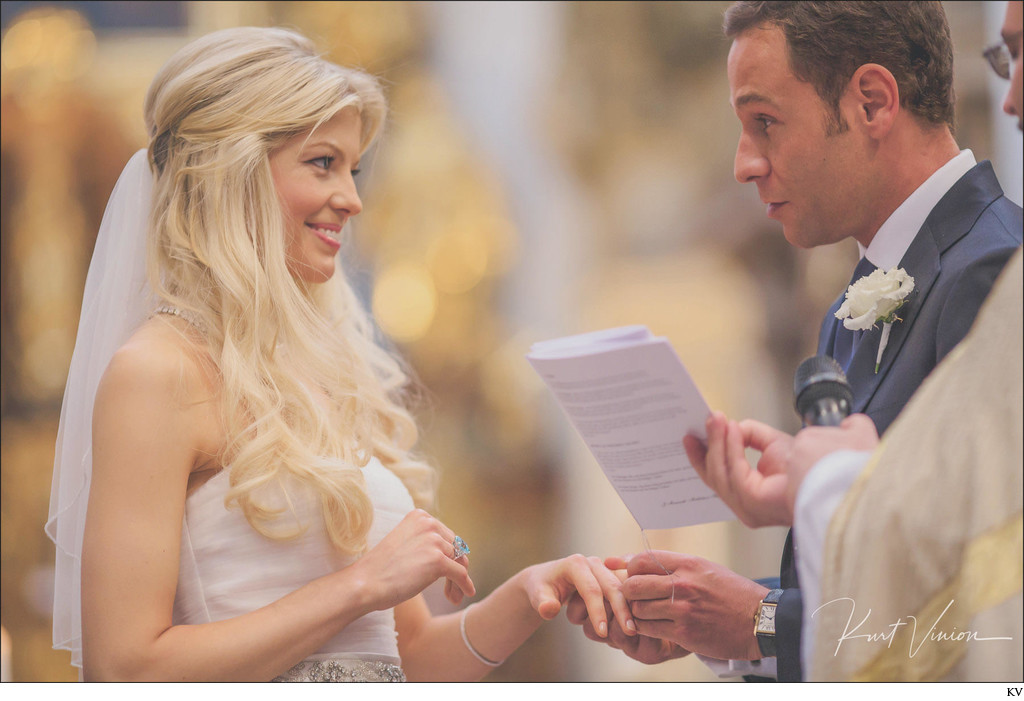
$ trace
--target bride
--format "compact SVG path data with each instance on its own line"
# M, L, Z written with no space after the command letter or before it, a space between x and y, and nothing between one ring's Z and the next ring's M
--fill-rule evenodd
M107 207L88 277L78 338L62 410L48 532L58 546L54 646L70 651L85 680L476 680L488 673L578 592L602 636L608 626L605 599L623 631L632 623L616 577L598 561L577 555L526 568L461 613L432 617L420 592L440 578L453 604L475 595L464 541L423 508L430 504L433 470L410 453L418 431L401 398L407 380L398 361L375 343L373 329L337 263L345 224L362 209L353 178L386 113L382 92L372 77L322 61L305 38L282 29L241 28L216 32L186 46L170 59L153 81L144 104L150 144L128 163Z

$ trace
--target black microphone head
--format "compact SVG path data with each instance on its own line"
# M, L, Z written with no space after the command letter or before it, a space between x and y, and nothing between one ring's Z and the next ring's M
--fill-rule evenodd
M842 407L848 412L853 400L853 394L844 372L839 363L829 356L819 355L804 360L797 369L794 382L794 394L797 413L806 420L808 415L815 412L815 407L823 400L832 400L837 406Z

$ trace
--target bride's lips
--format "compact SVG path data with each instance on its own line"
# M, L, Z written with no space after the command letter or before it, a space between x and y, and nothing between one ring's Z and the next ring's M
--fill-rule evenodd
M335 251L339 250L341 246L341 242L333 237L339 235L342 227L335 224L311 224L307 223L306 226L321 240L331 247Z

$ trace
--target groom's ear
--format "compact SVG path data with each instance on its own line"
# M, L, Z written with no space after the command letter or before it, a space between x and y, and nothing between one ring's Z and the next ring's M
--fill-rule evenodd
M885 137L892 128L900 111L900 97L898 84L890 71L883 66L869 63L861 66L855 71L848 84L843 99L850 111L850 117L854 122L853 126L858 127L873 138L879 140Z

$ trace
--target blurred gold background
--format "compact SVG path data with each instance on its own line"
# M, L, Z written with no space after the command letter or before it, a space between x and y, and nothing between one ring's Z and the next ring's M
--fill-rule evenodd
M644 324L671 340L713 407L795 430L789 384L798 362L814 352L819 319L844 283L857 253L853 245L797 252L765 216L752 186L739 186L731 176L738 126L729 106L721 18L726 2L460 3L426 2L4 2L2 13L2 451L2 613L5 681L76 680L68 655L50 648L53 548L44 533L57 422L92 245L109 192L128 157L146 142L141 115L144 90L163 61L193 37L232 25L283 25L308 34L333 61L360 66L385 80L392 109L391 121L361 177L366 208L342 257L380 326L409 360L424 389L420 411L424 451L442 471L438 515L473 546L472 576L483 593L528 564L576 552L605 555L641 550L639 530L522 356L533 341L615 325ZM997 38L1003 3L946 3L957 49L958 137L979 159L992 159L1012 200L1020 198L1020 144L997 127L1000 84L991 83L979 51ZM715 680L695 658L647 668L588 640L561 617L541 630L488 681ZM783 533L779 528L750 533L734 522L650 533L651 545L708 556L752 577L776 574ZM444 611L444 599L429 591L432 606Z

